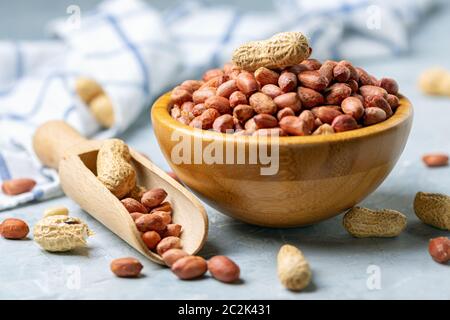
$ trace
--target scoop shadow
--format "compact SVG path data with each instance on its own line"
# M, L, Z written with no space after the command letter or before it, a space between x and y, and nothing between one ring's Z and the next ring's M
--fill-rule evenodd
M72 256L89 257L90 248L88 247L77 247L79 248L75 248L69 251L63 252L52 252L50 253L56 255L61 256Z

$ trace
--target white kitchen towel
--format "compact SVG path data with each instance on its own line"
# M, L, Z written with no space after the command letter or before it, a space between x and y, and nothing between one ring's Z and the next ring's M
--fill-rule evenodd
M107 0L92 11L50 22L48 29L55 39L35 42L19 41L0 41L0 181L22 177L34 178L38 183L32 192L14 196L0 195L0 211L24 203L50 198L61 194L56 172L42 166L34 156L31 146L33 132L38 125L50 119L64 119L85 135L98 138L112 137L123 132L152 101L158 95L183 79L197 77L205 70L230 60L233 49L246 41L266 38L280 31L301 31L310 38L314 56L321 59L350 59L400 54L408 51L408 41L411 31L433 4L433 0L368 1L364 0L328 0L324 1L274 0L275 10L244 12L230 6L212 6L200 1L184 1L163 12L159 12L140 0ZM74 80L80 76L86 76L97 80L112 100L116 117L115 126L103 132L74 91Z

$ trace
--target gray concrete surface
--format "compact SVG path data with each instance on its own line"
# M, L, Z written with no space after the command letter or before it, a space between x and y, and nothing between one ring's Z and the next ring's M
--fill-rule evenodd
M450 299L450 266L434 263L426 252L429 238L440 236L450 236L448 232L438 230L420 223L413 213L412 202L417 190L450 194L450 168L430 169L424 167L420 160L423 153L437 151L450 152L450 99L423 96L416 88L416 80L421 70L434 65L442 65L450 69L449 52L450 7L446 7L437 12L414 32L412 51L410 55L375 61L360 61L359 63L378 76L391 76L399 81L403 93L411 99L415 108L414 124L408 144L395 169L380 187L361 204L373 208L391 208L404 212L408 218L408 227L400 237L393 239L353 239L341 226L342 215L311 227L284 230L261 228L240 223L209 208L210 226L209 239L201 254L206 257L218 254L229 255L241 265L243 283L232 285L223 284L208 277L194 282L178 281L171 272L148 261L65 197L0 213L0 218L15 217L26 219L32 225L41 215L44 208L56 205L67 205L74 215L85 219L97 234L89 240L89 248L70 253L52 254L40 250L31 240L17 241L0 240L0 298L17 299L270 299ZM300 247L310 262L313 270L313 282L303 293L293 293L282 288L276 277L276 253L283 243L290 243ZM149 154L157 165L169 169L159 149L146 112L133 128L122 136L131 146ZM137 256L145 264L142 279L118 279L108 270L111 259L123 256ZM6 1L1 1L0 37L37 37L36 31L31 32L38 22L29 21L21 26L18 22L11 30L5 30L5 20L13 19L14 14L7 14L4 8ZM55 13L50 7L41 9L37 14L44 21ZM7 3L16 13L22 0ZM380 274L380 287L374 289L372 279Z

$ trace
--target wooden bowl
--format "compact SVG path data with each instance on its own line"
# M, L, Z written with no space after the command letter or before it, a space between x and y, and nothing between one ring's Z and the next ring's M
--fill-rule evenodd
M274 142L279 146L279 171L273 175L261 175L261 164L248 164L249 147L254 147L258 142L257 137L239 136L195 129L182 124L171 117L169 113L170 103L170 94L164 94L154 104L151 112L154 131L165 157L178 177L207 203L221 212L237 219L256 225L274 227L293 227L311 224L337 215L361 201L379 186L394 167L405 146L412 125L413 109L409 101L402 96L401 104L391 118L381 123L360 129L325 136L281 137L276 141L259 142L270 148ZM245 164L208 164L202 161L200 152L194 153L196 143L204 148L213 141L230 144L237 152L237 147L245 147ZM180 141L191 142L191 152L183 161L171 156L173 147L179 146ZM176 147L173 154L183 155ZM193 160L197 154L197 163Z

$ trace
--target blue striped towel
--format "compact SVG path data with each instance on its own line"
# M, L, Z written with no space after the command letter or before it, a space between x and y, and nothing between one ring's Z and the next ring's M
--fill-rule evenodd
M86 136L98 138L112 137L124 131L151 102L157 95L184 79L198 77L205 69L220 65L229 60L233 49L246 41L266 38L280 31L299 30L309 36L317 58L349 59L399 54L408 50L408 33L432 5L432 0L411 0L388 1L346 0L306 1L280 0L274 1L275 10L270 12L241 12L231 7L210 6L200 1L185 1L164 12L159 12L139 0L110 0L102 3L95 11L81 14L81 25L76 29L66 18L49 23L49 31L57 37L53 40L35 42L15 41L0 41L0 181L22 177L35 178L37 185L32 192L16 196L7 196L0 193L0 211L23 203L51 198L61 194L58 177L55 171L42 166L33 154L31 143L33 132L38 125L50 119L64 119ZM102 131L83 103L74 92L74 80L80 76L86 76L97 80L112 100L117 122L112 128Z

